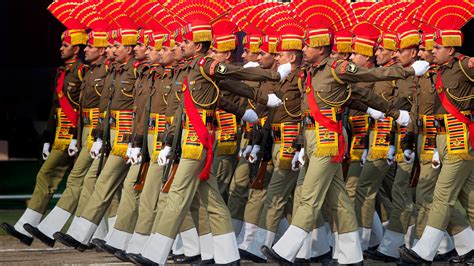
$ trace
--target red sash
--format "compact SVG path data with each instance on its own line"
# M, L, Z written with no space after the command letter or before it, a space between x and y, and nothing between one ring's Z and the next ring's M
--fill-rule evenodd
M63 92L64 81L66 73L66 71L61 69L58 69L59 74L60 73L59 77L57 81L56 93L57 93L59 103L62 110L65 114L68 119L72 124L75 128L77 126L78 118L78 112L76 112Z
M307 99L311 114L315 120L317 122L331 131L335 132L339 134L338 149L338 155L333 157L332 161L338 163L342 162L343 157L344 153L345 141L342 130L342 121L336 122L322 114L315 99L314 90L311 83L311 76L308 72L306 81L306 85L309 90Z
M443 83L441 77L441 72L442 71L438 70L437 76L436 87L438 96L444 108L452 115L461 122L465 124L468 128L469 138L471 146L474 150L474 123L458 110L449 100L446 95L445 91L443 87Z
M214 134L210 135L209 132L197 110L192 100L190 92L188 86L188 82L187 77L183 82L182 90L184 94L184 104L186 111L187 116L190 122L193 126L197 134L199 139L207 151L206 159L204 167L202 171L199 176L200 180L204 181L208 179L210 175L210 172L213 160L213 143L215 139Z

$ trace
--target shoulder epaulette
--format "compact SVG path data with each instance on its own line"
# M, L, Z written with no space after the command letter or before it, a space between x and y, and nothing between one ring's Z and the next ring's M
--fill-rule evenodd
M133 63L133 69L134 77L137 78L138 78L138 68L141 64L141 62L137 61Z
M332 63L331 68L331 73L334 79L340 84L345 84L337 75L335 69L336 71L336 67L341 63L341 74L344 74L345 69L349 63L349 61L345 60L336 60Z
M88 66L84 64L80 64L77 71L78 77L81 82L83 81L84 73L84 71L87 71L87 68Z

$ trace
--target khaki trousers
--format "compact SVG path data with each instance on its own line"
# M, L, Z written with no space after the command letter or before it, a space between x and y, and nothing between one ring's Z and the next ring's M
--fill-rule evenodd
M312 231L317 218L321 213L321 208L325 202L328 209L336 223L338 232L340 234L357 231L358 227L353 206L345 189L342 173L342 165L331 161L332 157L317 157L313 156L316 146L316 134L315 130L305 130L305 149L309 158L307 170L301 190L301 196L300 205L293 218L292 225L296 226L307 232Z
M413 189L410 186L410 181L413 164L408 164L404 162L398 162L397 165L397 170L395 178L392 189L392 205L393 207L391 213L390 219L387 228L392 231L404 234L406 233L411 219L414 215Z
M41 167L37 175L35 187L30 202L29 200L28 208L42 214L46 212L50 201L60 183L73 162L73 158L68 155L67 151L63 151L52 149L47 159Z
M211 170L211 175L215 177L217 181L219 190L221 194L227 200L229 193L229 184L231 181L234 170L234 164L237 159L237 154L232 154L230 155L220 155L215 157L213 163Z
M159 221L155 227L158 233L173 239L175 238L179 230L181 224L185 218L198 191L201 205L206 208L208 213L210 226L213 236L220 235L233 232L233 228L229 211L219 191L215 177L211 176L205 181L201 181L198 176L204 166L205 158L204 152L201 160L186 159L182 158L180 162L174 179L169 192L167 200Z
M234 175L230 183L229 192L228 205L230 213L232 218L239 220L244 220L245 207L249 196L249 177L250 169L248 161L244 157L240 157L239 161L236 168Z
M121 186L129 168L129 166L121 156L109 155L105 164L95 184L94 190L89 199L81 214L82 217L97 225L104 216L112 200L114 195ZM111 130L111 142L112 144L115 137L115 130Z
M259 190L259 189L249 189L249 195L247 203L245 206L244 215L244 222L256 225L259 223L261 215L265 201L262 199L266 199L267 193L267 189L271 180L271 177L273 173L274 167L272 162L267 163L267 169L265 178L263 184L263 189Z
M360 227L368 228L372 228L373 215L376 205L376 197L381 187L384 187L385 192L390 193L391 189L389 186L391 173L390 168L385 159L378 159L376 160L367 160L361 171L356 189L355 200L355 211L357 216L357 220ZM370 133L369 143L371 143L374 136L373 132ZM371 150L369 147L369 154L371 154ZM389 181L387 185L382 184Z
M453 212L453 207L458 199L466 210L471 227L474 226L474 160L461 160L456 156L448 155L446 143L447 139L446 135L437 134L437 147L440 157L442 163L442 167L435 186L431 210L428 215L427 225L442 230L448 229L449 234L454 233L449 231L448 225L451 221L451 227L463 227L463 221L459 220L451 219ZM474 151L469 146L469 155L474 157Z
M275 233L280 221L285 215L285 209L289 200L290 196L294 190L298 177L298 173L291 170L281 169L279 166L279 157L281 144L273 144L272 157L274 168L270 183L267 190L267 194L259 222L259 227Z
M79 199L81 192L84 179L89 169L92 164L93 160L90 156L88 148L88 136L90 131L90 127L84 127L82 132L82 136L81 149L72 169L68 177L66 187L62 194L62 195L57 204L57 206L66 211L70 213L74 212L78 204Z
M136 232L143 235L149 235L151 232L154 220L156 215L158 211L158 200L160 195L162 184L163 166L161 166L155 162L151 162L148 171L140 198L138 216L135 231Z
M351 162L350 165L346 181L346 190L348 193L349 197L353 203L355 200L355 198L358 181L360 174L362 171L362 167L359 162Z

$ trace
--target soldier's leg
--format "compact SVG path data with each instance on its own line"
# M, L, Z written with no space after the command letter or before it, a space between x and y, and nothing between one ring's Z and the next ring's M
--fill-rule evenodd
M281 144L274 144L272 154L274 164L274 168L270 183L268 187L264 205L260 217L259 224L259 228L257 229L255 238L246 251L261 258L265 258L260 249L262 245L271 246L274 241L276 232L281 219L284 218L286 205L295 186L298 178L298 173L291 170L281 168L279 164L279 157Z
M158 263L165 263L169 252L182 222L189 211L190 207L200 183L201 182L197 176L201 171L204 165L205 159L197 160L181 158L177 171L170 189L168 193L166 202L158 217L159 221L155 222L153 232L150 236L145 247L142 251L143 256Z
M239 247L239 249L246 250L254 239L260 218L263 207L267 193L267 189L270 182L273 171L273 166L272 162L268 162L267 167L266 175L263 184L263 189L255 189L251 188L249 191L249 195L247 203L245 207L244 216L244 222L240 232L239 232L237 240Z
M68 177L66 187L56 205L46 217L42 221L37 228L41 233L53 240L53 234L61 230L69 218L76 210L81 192L84 179L93 161L89 154L87 138L89 133L90 127L84 127L82 134L83 135L82 142L82 148Z
M288 261L294 261L296 255L308 234L312 231L316 217L321 214L322 205L326 201L331 210L337 210L332 213L336 220L338 225L338 240L341 245L339 248L338 263L344 264L361 262L363 258L357 231L357 222L355 217L355 213L345 188L342 176L342 167L340 163L333 163L331 157L317 157L313 156L315 148L315 131L306 129L305 133L307 154L311 156L302 188L301 195L301 202L289 228L278 242L273 247L274 251Z
M413 249L419 256L426 260L432 261L444 236L444 232L450 222L457 223L462 221L451 221L451 217L452 209L462 190L465 185L469 186L471 176L473 176L472 172L474 168L474 160L461 160L456 155L448 154L446 141L447 135L437 135L437 146L442 164L442 168L437 180L433 196L433 201L431 209L428 215L427 223L422 236ZM467 239L474 239L474 233L469 225L464 230L453 236L456 243L456 239L463 242ZM463 249L457 247L458 254L463 255L469 253L474 247L474 242L470 241ZM474 155L470 146L470 156Z
M362 166L361 166L360 162L351 162L347 176L346 182L346 190L348 193L349 197L353 203L355 200L355 196L359 177L362 170Z
M26 210L14 226L14 229L20 233L29 237L32 237L22 226L27 223L33 226L38 226L43 215L46 211L49 203L57 188L70 166L73 159L68 155L67 151L63 151L52 149L50 154L45 162L44 162L37 175L35 187L33 193Z
M148 170L143 189L140 196L138 215L137 222L131 239L126 251L128 253L138 254L142 247L145 243L148 236L150 235L158 206L158 201L162 185L162 180L163 166L161 166L155 162L151 162Z
M215 157L214 160L213 165L211 169L211 176L215 176L218 183L219 191L224 198L228 200L229 192L229 184L231 181L234 170L234 163L237 158L237 154L231 154L229 155L220 155Z
M398 167L392 189L393 207L388 226L381 244L378 249L378 251L388 256L395 258L399 258L399 247L404 244L404 236L407 232L408 228L413 212L414 207L413 200L413 195L411 194L410 181L413 164L409 164L404 162L399 162Z
M235 233L238 235L242 227L244 218L245 208L249 195L249 174L250 170L247 159L241 156L235 170L233 178L231 179L229 191L228 205L231 215Z
M232 225L229 211L219 192L216 180L211 176L208 180L199 184L198 189L200 198L200 202L202 206L206 207L209 219L209 223L213 238L214 259L216 263L220 264L233 262L239 260L239 256L235 234Z
M114 227L110 229L110 235L107 240L107 244L115 248L122 250L126 249L130 240L137 221L138 213L138 202L140 198L140 191L135 190L134 187L138 179L138 175L140 170L140 165L138 164L130 167L127 175L123 183L123 185L121 197L117 211Z
M99 223L104 216L114 195L119 188L125 178L123 173L127 171L129 167L126 163L123 157L114 155L109 155L106 163L99 176L95 185L94 190L82 213L80 218L76 222L74 227L70 227L67 234L83 244L87 244L96 230Z
M210 224L209 219L209 214L206 207L200 202L202 202L200 194L198 190L191 206L191 213L193 217L193 220L196 225L196 229L199 236L199 242L194 247L194 256L201 254L202 260L211 261L214 257L213 242Z
M376 196L380 188L385 175L388 169L388 165L385 159L379 159L374 161L367 161L362 170L356 190L356 194L355 209L359 226L359 230L361 238L362 249L364 250L368 249L375 207Z

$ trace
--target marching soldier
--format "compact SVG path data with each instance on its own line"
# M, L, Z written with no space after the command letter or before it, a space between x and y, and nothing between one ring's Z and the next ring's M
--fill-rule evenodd
M447 7L439 3L428 3L420 8L427 12L420 15L419 20L437 29L435 33L433 53L433 62L439 66L434 83L436 91L434 106L435 121L437 129L436 144L440 162L442 166L434 190L433 201L422 236L412 249L403 248L399 251L403 262L416 263L433 260L447 228L449 222L463 222L451 220L452 208L458 198L466 210L471 226L474 224L473 218L472 197L474 172L474 164L472 147L474 146L474 125L472 117L472 96L474 92L474 69L469 67L469 59L456 53L458 48L462 45L463 35L460 29L472 18L473 6L461 1L456 1ZM453 235L455 243L464 243L463 249L457 248L458 256L451 258L450 263L464 263L472 260L474 253L473 232L470 226L464 226L463 230ZM436 10L443 10L443 12L433 12ZM468 10L471 12L464 12L459 10Z
M35 188L27 208L14 226L7 223L2 223L2 227L6 232L27 245L31 245L33 238L23 227L26 223L32 226L38 226L56 189L73 162L73 157L69 156L68 147L75 147L77 140L77 126L79 119L79 98L84 73L84 66L80 59L83 47L87 41L87 35L85 31L85 27L71 16L71 12L75 7L76 3L60 2L54 2L47 9L68 29L62 33L61 57L65 64L57 69L53 101L46 131L44 135L44 143L42 156L45 161L37 174Z
M246 251L254 256L266 259L259 249L263 245L271 245L274 241L279 224L285 215L285 209L296 184L299 169L292 166L292 160L295 154L293 147L293 142L299 134L301 115L300 109L301 101L301 92L298 84L302 83L301 69L303 38L303 29L298 26L298 22L290 16L290 11L281 6L274 9L269 8L262 16L271 18L266 22L281 34L278 44L278 54L277 59L280 65L291 63L291 73L286 79L278 84L270 93L274 93L282 97L283 104L271 111L264 125L264 130L268 130L266 125L271 125L273 144L271 151L274 168L268 187L264 205L261 213L255 237ZM272 17L271 14L283 11L287 11L279 16ZM266 148L266 143L262 143L262 149ZM250 156L254 154L253 149Z
M313 230L314 219L320 214L322 204L326 202L331 211L332 219L337 228L337 258L339 263L357 263L363 260L358 234L358 227L354 210L343 184L341 162L344 151L344 139L342 125L340 118L340 107L353 101L356 95L351 99L349 92L357 92L357 88L348 87L348 83L396 79L423 74L429 66L426 62L419 62L410 68L404 69L400 67L368 69L360 68L354 64L346 61L335 61L329 58L331 51L331 22L321 16L313 16L316 21L307 21L311 27L307 32L306 45L303 50L305 60L312 66L307 70L306 86L302 110L310 110L304 113L315 123L305 125L305 153L310 155L306 174L302 188L300 205L289 228L273 247L263 246L262 253L270 260L285 263L292 263L305 239L310 236L309 232ZM296 13L305 19L316 13L315 6L308 2L295 3ZM401 122L409 123L409 116L407 112L395 112L394 116ZM377 102L373 102L370 92L365 92L368 98L359 98L370 106L380 108ZM334 16L347 13L343 10L337 9ZM327 6L332 8L336 6L333 2L328 1Z
M239 79L264 80L270 79L279 80L283 75L277 73L264 71L257 68L241 68L224 64L205 58L212 39L212 35L209 21L214 17L210 14L219 14L225 12L220 5L210 2L208 6L193 6L193 2L178 3L169 10L189 23L181 45L184 57L188 59L182 70L187 73L182 89L186 117L185 128L183 134L182 155L168 195L168 201L161 215L161 219L156 227L158 232L151 235L147 245L142 253L143 261L161 263L165 262L181 223L189 209L193 199L196 200L196 192L199 192L200 203L207 208L214 244L214 259L216 263L238 263L239 257L229 211L218 191L216 180L209 177L213 154L212 148L213 138L212 120L214 119L214 110L219 94L218 88L213 79L235 78ZM160 153L159 157L165 161L172 148L167 145ZM181 134L175 131L177 127L170 127L170 135Z
M110 105L110 113L107 114L106 121L109 117L115 122L111 126L110 136L112 145L112 149L102 170L96 182L94 190L80 216L70 227L66 234L59 232L55 233L54 237L61 242L69 246L75 247L79 250L83 250L90 241L101 220L105 214L114 194L122 183L129 167L126 163L126 154L131 137L133 110L132 111L134 84L137 76L137 69L139 65L135 59L133 47L137 41L137 33L136 26L128 17L123 14L121 7L122 3L119 2L109 3L104 2L100 4L101 14L105 14L107 20L114 21L110 18L120 18L117 22L122 27L116 30L115 47L116 61L122 65L116 67L115 79L113 85L112 99ZM104 144L102 139L98 138L92 148L91 152L98 154Z
M81 115L79 124L83 131L77 136L82 139L79 143L74 139L72 140L68 150L70 156L74 156L78 151L79 154L68 177L66 188L62 194L61 198L53 209L42 221L37 227L29 224L24 225L24 229L50 247L54 246L55 241L53 237L54 233L60 231L70 217L75 211L78 204L84 178L93 161L89 154L89 149L92 145L94 138L93 130L97 124L99 115L99 99L104 87L104 79L107 72L105 63L106 59L107 35L108 25L95 13L84 18L84 24L93 30L88 35L87 45L85 49L85 60L88 64L87 72L85 71L84 78L81 89L80 108ZM86 10L90 10L95 7L89 3L83 3L75 8L73 12L76 19L80 20L80 14ZM81 148L80 153L76 146L76 142Z

